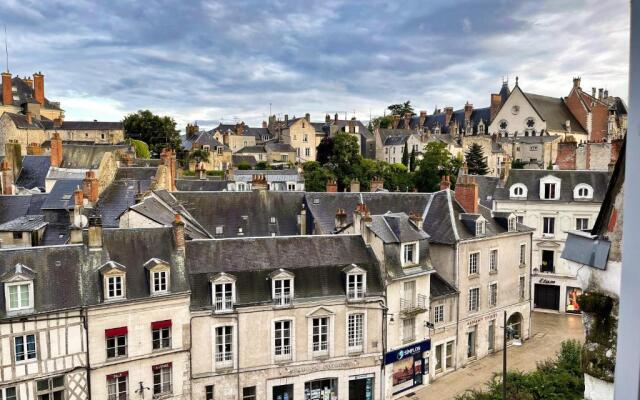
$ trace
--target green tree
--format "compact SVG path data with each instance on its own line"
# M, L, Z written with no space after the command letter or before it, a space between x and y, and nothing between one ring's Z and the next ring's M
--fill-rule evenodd
M146 143L140 140L137 140L129 138L125 142L131 145L135 148L136 156L136 158L141 159L148 159L150 158L150 154L149 147Z
M415 149L412 149L409 160L409 168L410 172L416 171L415 170L416 164L416 158Z
M156 154L160 152L163 148L168 147L180 151L181 143L179 135L180 131L176 129L176 122L170 116L159 116L154 114L148 110L140 110L136 113L130 114L124 118L123 123L126 136L130 138L140 140L148 144L151 151Z
M373 133L376 128L386 129L390 127L391 127L393 119L392 115L388 115L384 116L380 116L375 118L369 123L369 128L368 126L369 131Z
M257 163L255 167L256 170L270 170L271 168L271 167L268 162L265 161L261 161Z
M488 174L488 168L483 151L481 145L477 143L472 143L469 147L465 155L465 159L467 166L469 174L484 175Z
M402 158L402 164L406 166L407 167L409 167L409 159L408 142L405 142Z
M413 190L414 186L412 175L404 164L397 163L395 164L389 164L385 163L378 166L381 171L378 175L384 179L384 187L390 191L399 191L404 192Z
M418 164L417 169L414 174L414 183L416 188L422 192L431 192L439 190L441 176L448 175L453 179L457 174L457 170L459 162L449 153L444 143L440 142L429 142L425 147L423 158Z
M317 145L316 160L322 165L323 165L330 161L333 154L334 143L332 138L327 135L320 141L318 147Z
M246 161L242 161L237 165L237 169L240 170L250 170L251 168L250 164Z
M392 114L403 116L407 113L411 113L411 115L415 115L415 114L414 110L412 105L411 107L410 101L405 101L407 102L397 104L393 104L389 106L388 105L388 110L390 110Z
M311 192L324 192L326 189L326 184L329 179L334 177L333 176L330 171L315 161L308 161L303 164L303 168L305 181L305 190Z
M523 169L525 165L525 163L519 159L514 159L516 160L512 160L511 164L511 168L514 169Z
M361 173L360 168L360 163L362 158L359 153L359 149L358 140L353 136L346 133L337 133L333 139L333 152L326 166L335 176L337 180L339 190L344 190L353 178L358 178Z

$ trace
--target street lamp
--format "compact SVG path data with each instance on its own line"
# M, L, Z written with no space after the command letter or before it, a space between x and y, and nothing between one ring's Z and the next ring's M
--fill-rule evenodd
M515 337L517 332L511 327L507 326L507 312L505 309L504 313L503 336L503 367L502 390L502 396L503 400L507 400L507 388L506 384L507 378L507 342L510 337ZM515 346L520 346L523 344L518 336L512 343Z

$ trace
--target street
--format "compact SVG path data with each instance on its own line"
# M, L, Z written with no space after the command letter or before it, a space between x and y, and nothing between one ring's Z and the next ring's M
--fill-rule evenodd
M552 358L560 348L561 342L567 339L576 339L584 342L584 336L581 316L535 312L532 314L533 326L532 337L520 347L511 346L508 350L508 369L513 370L527 371L535 369L536 362ZM498 352L440 378L422 390L410 395L412 399L445 400L452 399L470 389L480 389L495 373L502 373L502 352Z

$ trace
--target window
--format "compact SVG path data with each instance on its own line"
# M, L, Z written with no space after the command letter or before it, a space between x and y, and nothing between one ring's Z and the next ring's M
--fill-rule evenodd
M360 313L355 314L348 314L348 347L350 351L362 351L364 339L363 340L364 324L364 314Z
M491 320L490 322L489 320L488 331L488 351L491 351L490 352L495 350L495 320Z
M485 126L483 124L479 124L481 125L478 125L478 133L480 134L484 134L485 132Z
M214 305L215 311L230 311L233 309L234 299L234 292L233 288L234 284L230 282L226 283L218 283L214 284Z
M123 282L124 275L115 275L113 276L109 276L106 278L107 282L107 299L121 298L124 297Z
M445 362L445 368L449 369L453 367L453 355L454 341L450 341L446 343Z
M273 297L274 305L279 306L285 306L291 304L292 292L292 279L275 279L273 282Z
M15 352L15 358L16 362L20 362L28 360L36 359L36 340L34 334L27 334L29 335L17 336L14 338Z
M517 223L517 221L515 217L509 217L508 222L508 231L511 232L516 231L517 227L516 221Z
M498 289L497 283L491 283L489 286L489 305L490 307L494 307L497 305L497 301Z
M164 321L151 322L152 334L152 346L153 350L158 350L171 348L171 320L164 320Z
M313 318L312 323L312 349L314 353L328 353L328 333L329 317L321 317L317 318Z
M479 299L480 289L478 288L473 288L469 290L468 307L468 311L471 312L477 312L479 308Z
M477 342L476 326L472 326L468 332L467 333L467 358L471 358L476 356L476 340Z
M153 375L153 392L154 396L172 393L172 363L165 363L167 364L156 365L152 367Z
M485 234L485 221L480 219L481 220L477 220L476 223L475 229L476 229L475 235L477 236L481 236Z
M438 305L434 307L434 323L439 323L444 322L444 305Z
M287 190L290 191L295 191L296 189L296 185L292 183L288 183L287 186Z
M480 253L476 252L474 253L469 254L469 275L479 274L479 261Z
M435 346L435 371L438 372L442 371L442 356L443 344L442 344Z
M308 142L308 134L303 134L303 142L306 142L304 143ZM304 125L303 126L304 128Z
M413 341L415 338L415 318L407 318L403 319L403 341L407 342L409 341Z
M527 128L532 129L533 129L535 125L535 120L531 117L526 120L526 122Z
M519 224L524 224L524 216L520 215L519 215L517 216L516 217L516 222Z
M525 276L520 276L519 279L519 296L520 300L524 300L525 298Z
M232 348L233 340L233 326L222 326L215 328L216 345L215 354L215 361L218 366L231 366L233 361L233 352Z
M543 217L543 234L548 235L554 235L555 233L555 218L553 217Z
M281 161L286 162L288 161L288 155L286 154L282 154L281 157Z
M281 321L274 321L274 349L275 355L277 359L290 359L292 354L291 339L291 320L283 320Z
M542 259L541 272L548 272L553 273L555 270L554 263L555 265L555 252L552 250L542 250Z
M128 332L126 327L107 329L105 332L106 340L106 344L107 358L112 358L123 357L127 355L127 332Z
M243 387L242 392L242 400L256 400L256 389L255 385L250 387Z
M490 272L494 272L493 273L497 272L498 266L498 251L497 249L493 249L491 250L490 251L490 255L489 262Z
M33 285L32 282L22 282L18 283L6 283L5 286L7 288L8 296L8 311L15 311L33 308L33 294L31 293Z
M17 392L15 387L7 387L0 389L0 400L17 400Z
M153 293L166 293L168 290L168 279L169 271L163 270L165 271L158 271L152 272L153 282Z
M507 121L505 120L501 120L503 121L500 121L499 125L500 129L504 131L505 130L507 129L508 125Z
M224 227L222 226L216 226L215 230L215 234L216 236L221 235L223 235L224 229ZM242 185L242 189L239 185L238 190L240 191L244 190L244 185Z
M576 218L576 230L588 230L589 228L589 219L587 218Z
M525 197L527 193L526 187L522 184L516 184L511 186L511 197Z
M416 264L417 264L418 260L417 259L417 244L415 243L411 243L409 244L403 244L403 265Z
M205 388L205 400L214 400L214 385L206 385Z
M364 274L347 274L347 299L363 299L365 290L364 288Z
M521 267L526 265L526 244L520 244L520 255L519 259Z
M591 199L593 196L593 190L591 186L587 184L583 183L577 185L574 189L574 198L579 199Z
M128 372L122 372L124 373L113 374L107 376L107 380L108 400L128 400Z
M65 376L63 375L61 376L53 377L41 380L36 380L36 390L37 400L63 400L65 392Z
M555 199L556 197L556 184L554 183L545 183L544 185L544 189L543 198L546 199Z
M223 147L217 147L217 153L218 155L222 155L223 153Z
M14 240L21 240L23 236L23 232L14 232L16 231L12 232L12 236Z
M311 149L309 148L305 148L305 156L307 156L307 157L311 155L310 152L311 154Z

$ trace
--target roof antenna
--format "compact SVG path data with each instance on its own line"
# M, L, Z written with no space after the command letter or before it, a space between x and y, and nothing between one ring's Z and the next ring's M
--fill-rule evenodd
M6 63L6 72L9 72L9 62L8 49L7 32L7 28L5 23L4 27L5 35L5 45Z

